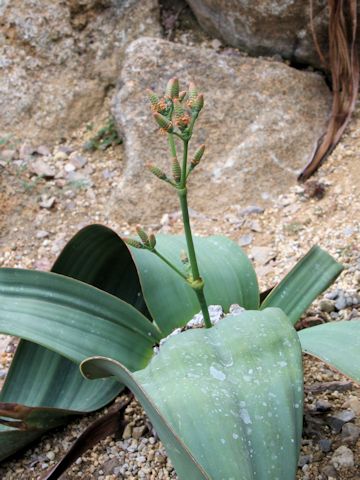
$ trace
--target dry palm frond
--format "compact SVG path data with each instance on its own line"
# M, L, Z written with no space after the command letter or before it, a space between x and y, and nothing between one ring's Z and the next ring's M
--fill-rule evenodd
M332 82L332 109L326 132L320 140L313 156L300 175L299 180L305 181L313 174L332 151L340 139L350 119L356 103L359 85L359 63L356 45L357 21L357 0L328 0L329 14L329 66ZM324 57L320 49L313 26L312 19L311 23L315 46L323 62ZM312 6L313 0L310 0L312 17Z

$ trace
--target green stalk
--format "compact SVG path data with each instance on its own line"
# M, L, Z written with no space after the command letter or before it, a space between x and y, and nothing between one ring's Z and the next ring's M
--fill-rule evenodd
M187 190L186 187L182 189L178 189L178 195L182 213L184 228L188 251L189 259L193 277L191 285L197 296L203 315L206 328L211 328L212 324L210 318L207 304L204 293L204 283L200 276L196 255L193 240L190 223L187 200Z
M203 315L206 328L211 328L212 324L210 318L207 304L204 292L204 283L200 275L195 250L192 234L189 215L187 197L187 190L186 186L187 176L188 146L192 133L193 127L198 114L194 114L191 120L187 137L182 139L183 141L183 158L182 163L180 184L177 189L182 214L184 229L188 251L189 258L192 274L192 280L190 284L197 296ZM171 155L172 157L176 157L176 147L174 139L174 133L168 133L168 139ZM154 251L161 258L175 271L188 281L187 277L184 275L175 267L158 253L159 252Z
M153 249L152 252L157 256L173 270L178 274L185 280L188 281L187 276L183 273L174 265L167 259L155 249Z

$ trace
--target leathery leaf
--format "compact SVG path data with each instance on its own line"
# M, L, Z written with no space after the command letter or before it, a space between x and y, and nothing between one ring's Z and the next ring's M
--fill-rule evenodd
M359 383L360 383L360 320L331 322L302 330L298 332L303 351L320 359Z
M220 304L227 312L231 304L237 303L247 309L257 309L259 305L259 290L256 276L253 266L241 248L226 237L215 236L206 238L194 237L200 271L205 283L205 294L209 305ZM137 267L145 301L154 320L164 336L168 335L176 328L185 325L199 310L197 298L190 286L177 274L152 253L134 248L130 248ZM156 249L185 273L185 269L180 260L180 252L186 249L186 242L183 235L158 235Z
M131 374L122 364L107 358L94 358L83 361L81 368L84 375L95 378L114 375L134 391L160 436L181 480L196 479L289 480L295 478L302 431L303 381L301 350L297 334L284 313L278 309L272 308L261 311L247 311L237 316L226 318L210 329L193 329L168 339L146 368Z

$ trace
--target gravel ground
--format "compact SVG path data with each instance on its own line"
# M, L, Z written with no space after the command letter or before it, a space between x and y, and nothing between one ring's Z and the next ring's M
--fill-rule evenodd
M308 324L344 319L350 320L360 316L359 186L360 182L360 109L358 109L351 125L337 148L318 174L305 186L297 185L276 199L263 211L253 206L246 211L228 201L229 208L222 218L213 218L209 204L193 205L192 218L194 232L198 234L224 234L241 244L254 261L263 289L276 283L313 244L317 243L346 265L346 270L328 292L315 302L302 320ZM54 146L31 146L10 141L2 151L0 199L3 207L0 213L1 238L0 243L0 266L48 270L64 245L79 228L90 223L104 223L122 234L133 233L135 226L128 224L122 216L112 192L122 175L122 146L115 146L103 151L87 152L81 147L106 121L108 108L104 106L104 114L96 116L92 131L87 127L80 128L67 143ZM305 356L305 408L306 420L297 479L307 480L324 479L360 479L360 389L319 361ZM165 451L138 403L134 399L127 408L126 417L129 422L121 438L107 438L81 457L63 477L67 479L164 479L176 477ZM21 458L4 463L0 469L0 479L37 479L50 466L55 464L71 444L100 412L72 423L67 427L47 436L35 447L27 451ZM158 224L146 225L155 231L175 233L182 230L177 211L160 216ZM17 341L0 335L0 381L4 378ZM334 432L330 418L344 411L351 412L348 420ZM53 170L46 172L46 179L39 176L45 167L38 161L37 172L29 170L29 159L35 156Z

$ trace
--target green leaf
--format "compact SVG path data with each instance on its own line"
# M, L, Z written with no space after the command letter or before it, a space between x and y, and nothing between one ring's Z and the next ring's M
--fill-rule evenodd
M53 350L74 362L79 363L86 357L96 352L100 354L110 354L115 358L121 359L130 369L137 369L146 365L152 355L152 345L160 339L156 328L137 310L128 304L100 290L64 276L49 273L10 269L1 269L0 274L0 332L21 337ZM21 420L29 431L15 432L16 423L6 425L0 428L0 457L4 458L23 446L46 430L65 422L67 417L98 408L112 399L120 389L112 382L101 381L91 390L84 381L80 384L72 369L60 370L64 366L62 362L46 363L47 355L43 356L41 351L34 352L31 344L25 344L21 350L16 364L17 371L10 369L9 376L1 396L0 412L12 422L19 411L23 414ZM33 406L55 406L59 408L72 409L65 414L53 409L50 417L42 410L42 428L32 425L26 410L19 406L20 402ZM34 377L28 376L28 367L33 370L36 365L38 369ZM19 383L19 378L24 378L24 383ZM33 432L37 429L37 435Z
M259 304L259 291L255 272L251 263L240 247L227 238L214 236L206 238L195 237L194 242L197 254L200 272L205 282L205 293L208 304L220 304L227 312L231 304L237 303L247 309L257 309ZM164 336L166 336L176 328L185 324L200 310L196 296L193 291L180 276L173 271L157 257L149 251L131 248L131 251L137 266L145 300L151 315ZM184 236L172 236L158 235L157 240L157 250L185 273L184 267L180 259L180 252L186 249L186 242Z
M317 297L333 283L344 267L340 264L330 255L319 247L314 245L310 250L269 294L261 305L261 309L272 307L276 307L280 308L285 312L292 323L295 324L306 310Z
M119 363L109 359L95 358L84 361L81 367L84 374L89 377L114 375L132 389L142 404L165 446L180 479L199 478L219 479L226 478L248 480L269 478L283 480L295 478L301 439L302 424L303 380L301 350L297 335L284 313L278 309L268 309L263 311L248 311L238 316L226 318L210 329L193 329L168 339L146 368L132 374ZM194 461L201 466L194 466Z
M360 320L331 322L302 330L298 332L303 351L320 359L354 380L360 384Z
M16 269L0 269L0 299L1 303L0 332L28 339L59 353L75 363L79 363L86 357L94 353L106 353L126 363L131 371L146 365L152 354L152 347L160 338L157 329L135 308L119 299L87 284L58 274Z
M51 427L55 423L59 425L67 422L75 415L96 410L110 402L123 388L118 382L110 379L91 382L87 381L80 375L78 366L60 355L41 346L25 340L21 340L17 349L0 396L0 409L7 411L7 417L21 411L23 415L21 420L26 427L26 431L0 425L0 460L22 448ZM53 267L53 271L84 281L112 294L132 304L146 316L148 313L141 292L137 271L127 248L119 237L112 230L100 225L92 225L80 230L66 246ZM26 406L37 409L37 416L43 410L42 428L31 425L31 416ZM52 418L48 418L50 411Z

